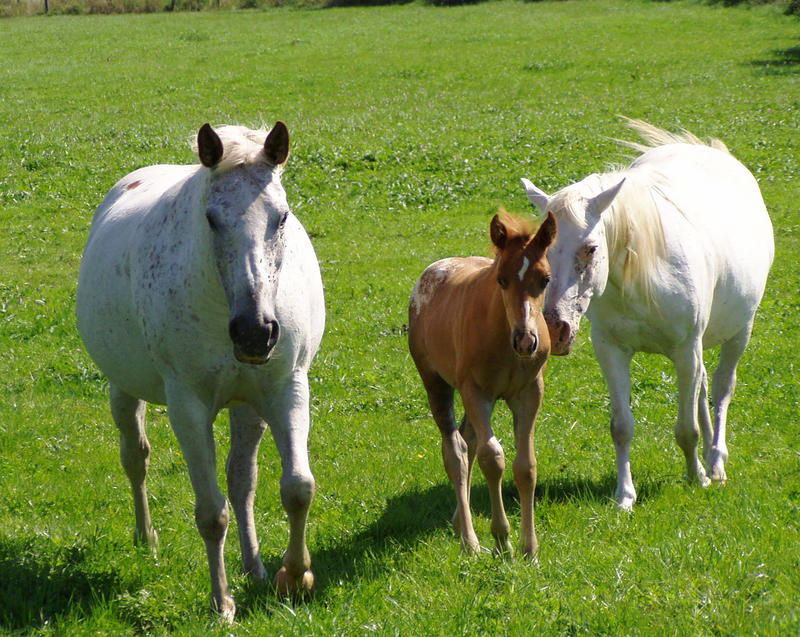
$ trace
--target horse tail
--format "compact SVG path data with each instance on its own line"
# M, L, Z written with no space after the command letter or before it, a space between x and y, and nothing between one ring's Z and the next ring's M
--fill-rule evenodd
M729 153L728 149L722 141L712 138L707 141L702 140L683 128L680 133L673 133L659 128L641 120L628 118L624 116L620 116L627 124L633 130L643 139L645 143L631 142L623 140L616 140L620 143L641 153L653 148L669 144L678 143L707 146Z

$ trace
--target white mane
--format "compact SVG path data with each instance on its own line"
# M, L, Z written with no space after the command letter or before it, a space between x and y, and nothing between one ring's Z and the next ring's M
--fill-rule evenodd
M666 203L674 205L667 194L668 182L658 171L645 165L630 167L613 169L601 174L594 174L577 183L563 189L553 196L551 203L554 209L559 210L580 227L586 228L588 224L585 214L588 199L617 184L624 178L625 182L609 208L601 217L607 239L610 264L623 262L621 287L623 291L634 288L648 303L652 302L653 284L658 275L659 261L667 257L667 248L659 208ZM643 139L644 143L617 141L642 153L654 148L675 143L707 146L728 152L723 142L711 138L707 143L685 130L678 134L671 133L639 120L623 118Z
M241 164L252 165L260 163L267 163L264 153L264 144L268 133L267 129L250 129L244 126L227 125L214 128L223 145L223 156L215 170L223 172ZM198 151L196 138L192 143L193 151L196 155Z

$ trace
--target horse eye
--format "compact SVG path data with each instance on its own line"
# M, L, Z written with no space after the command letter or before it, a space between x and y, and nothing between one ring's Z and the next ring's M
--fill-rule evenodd
M501 276L502 277L498 277L497 281L501 288L503 289L507 289L508 284L506 279Z
M206 217L208 224L210 228L215 233L218 229L217 223L215 221L213 216L207 213Z
M283 227L287 220L289 215L289 210L288 210L284 212L284 213L279 224L279 227Z
M591 257L595 253L597 249L597 245L590 245L585 247L586 255L587 257Z
M546 275L543 279L543 284L542 282L543 287L545 287L550 283L552 278L550 275Z

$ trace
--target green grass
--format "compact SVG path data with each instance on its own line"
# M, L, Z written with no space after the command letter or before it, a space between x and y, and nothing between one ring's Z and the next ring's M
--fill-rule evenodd
M0 21L0 499L0 631L30 634L136 633L296 635L655 634L791 634L800 631L800 439L797 373L800 227L797 182L800 154L800 95L797 22L772 7L724 10L695 4L600 0L551 3L494 2L445 10L419 5L363 9L10 19ZM612 139L628 135L617 113L721 139L758 177L776 229L776 260L730 413L728 486L706 490L684 485L682 456L673 440L676 388L670 364L659 357L639 356L634 362L634 479L641 498L632 516L620 513L611 501L615 477L604 384L585 327L572 357L551 360L536 438L539 466L536 512L541 564L462 557L448 524L455 500L441 464L439 440L402 333L408 293L426 264L445 255L488 254L488 221L499 206L528 212L520 175L551 191L626 157ZM208 576L186 469L163 408L148 411L153 456L149 482L161 550L157 560L132 547L132 504L107 406L105 382L81 347L73 315L77 270L93 209L118 177L141 165L192 161L187 142L204 121L270 125L278 117L288 122L294 146L284 181L290 202L312 237L322 266L328 306L327 332L311 375L313 397L310 454L319 489L310 514L309 541L319 589L311 602L289 607L241 578L236 532L229 534L228 565L240 613L233 629L217 626L208 608ZM263 555L274 573L289 534L279 499L277 453L265 440L256 508ZM477 533L490 546L488 496L480 476L473 491ZM501 408L495 426L510 458L514 455L509 414ZM508 475L506 493L515 541L519 522L517 496ZM220 459L227 451L227 416L217 427Z

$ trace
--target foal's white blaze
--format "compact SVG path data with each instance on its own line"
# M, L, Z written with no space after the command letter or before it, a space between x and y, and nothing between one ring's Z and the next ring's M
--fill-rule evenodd
M725 440L727 408L734 388L738 361L747 344L774 255L772 226L755 178L716 141L707 146L690 134L674 135L638 121L629 122L651 147L626 169L617 172L593 175L550 196L523 178L528 199L543 211L555 214L559 230L556 242L548 254L553 282L548 289L544 315L554 333L553 353L568 353L584 312L591 321L592 343L610 392L613 439L617 456L617 501L622 508L631 508L636 497L631 477L629 452L634 425L630 404L630 365L634 351L661 353L673 359L678 379L679 399L676 437L686 459L688 477L705 486L709 481L697 454L698 431L702 432L705 460L712 479L723 483L728 453ZM719 363L712 382L713 426L710 417L702 349L721 344Z
M530 262L527 256L523 256L523 260L521 268L518 275L521 282L530 266Z

